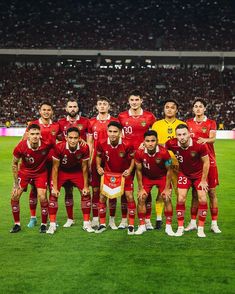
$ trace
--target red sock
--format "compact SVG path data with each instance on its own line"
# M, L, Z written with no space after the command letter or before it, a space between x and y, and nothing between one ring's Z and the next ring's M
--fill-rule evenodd
M32 188L29 195L29 201L30 213L31 217L35 217L36 215L37 199L37 190L34 188Z
M91 197L89 196L83 196L85 195L81 196L81 206L83 215L83 219L84 221L88 221L90 220L91 204Z
M116 212L116 207L117 199L115 198L113 199L109 199L109 212L111 217L114 217Z
M121 206L122 218L127 218L127 211L128 213L127 208L127 200L125 195L122 195L121 198Z
M151 218L152 206L152 197L150 192L146 200L146 219L150 219Z
M98 205L99 209L99 214L100 224L105 224L106 222L106 203L99 202L99 207Z
M50 222L56 222L56 217L58 209L58 198L54 196L50 195L49 200L49 205L48 209L49 213Z
M145 220L146 214L141 212L138 212L138 216L140 225L145 225Z
M93 190L92 199L92 213L93 217L98 217L98 207L99 201L100 191L99 189L96 191Z
M184 221L185 209L186 209L185 207L185 203L182 203L178 202L176 206L177 218L178 222L178 226L182 226L184 225Z
M198 220L199 218L198 226L204 226L205 220L206 220L207 212L208 209L207 202L202 202L200 203L199 201L198 210Z
M129 225L130 225L134 226L135 216L136 206L135 201L131 201L133 202L128 202L128 211L129 221Z
M41 215L42 223L45 224L47 223L48 213L48 201L47 199L43 201L40 201L41 209Z
M12 212L15 223L20 223L20 211L19 200L11 200L11 202Z
M196 220L197 219L198 209L197 207L191 207L191 219Z
M65 195L65 205L67 213L67 217L68 219L72 219L74 218L73 215L73 206L74 202L73 201L73 196L72 199L70 194L70 197L66 197Z
M218 218L218 208L210 208L210 209L212 220L217 220Z
M167 211L165 210L164 212L166 220L166 224L167 224L171 225L172 223L173 211Z

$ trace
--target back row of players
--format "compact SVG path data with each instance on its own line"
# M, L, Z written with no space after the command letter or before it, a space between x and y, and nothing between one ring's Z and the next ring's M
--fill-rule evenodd
M97 117L89 119L79 115L79 108L76 100L68 100L66 107L66 117L60 119L56 122L52 122L53 108L49 102L42 102L39 109L40 118L30 123L23 140L15 148L13 154L13 163L12 167L14 182L11 200L12 211L15 223L10 233L15 233L21 231L19 198L31 183L30 200L30 208L31 216L28 227L33 228L37 222L36 214L37 198L40 202L42 220L39 232L53 234L56 230L56 216L58 208L58 198L62 185L65 190L65 204L67 212L67 221L63 227L69 227L74 224L73 205L73 186L77 187L81 193L81 207L83 215L83 229L88 232L100 233L106 230L106 197L100 194L100 177L105 171L122 173L125 178L124 194L121 198L122 221L117 228L115 223L116 199L109 199L109 227L114 230L128 228L128 234L139 235L154 228L150 222L152 202L151 190L154 185L159 189L156 201L156 229L161 229L163 208L166 220L165 232L170 236L182 236L185 231L197 230L198 237L205 237L204 226L207 213L207 192L209 196L212 221L211 230L215 233L221 232L217 224L218 210L216 191L218 183L218 176L214 149L213 144L216 138L216 122L205 117L206 105L204 99L198 98L193 103L194 118L190 119L185 123L177 119L178 103L174 100L167 100L164 104L164 119L157 121L153 113L143 110L141 106L143 102L140 91L134 90L128 97L130 109L119 114L118 118L111 117L109 113L110 107L110 101L105 97L98 98L96 106L98 113ZM192 189L191 221L188 226L184 229L184 220L186 196L190 186ZM178 199L176 207L178 226L177 233L173 232L171 224L173 212L171 198L172 184ZM133 183L135 172L138 183L137 207L139 222L138 230L134 231L134 226L136 207L133 191ZM49 202L47 198L47 185L50 181L49 191ZM47 230L47 222L49 210L50 225ZM92 188L92 196L90 196L89 184ZM92 208L92 221L89 220ZM196 221L198 215L198 228Z

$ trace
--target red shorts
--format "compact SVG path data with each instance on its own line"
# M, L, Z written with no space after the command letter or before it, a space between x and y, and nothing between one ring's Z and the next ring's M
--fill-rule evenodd
M48 173L46 169L44 172L43 172L33 176L32 175L23 173L19 170L18 175L18 179L19 185L22 189L26 191L27 189L28 184L30 184L37 188L44 189L48 188L47 187Z
M124 192L125 191L133 191L133 179L134 179L132 175L131 175L125 178Z
M93 188L95 187L99 187L100 185L100 176L97 171L95 162L93 161L92 160L91 167L91 171L90 184Z
M210 166L208 176L208 184L210 189L215 188L218 184L219 186L218 171L217 166Z
M82 190L84 187L84 182L83 173L81 172L67 172L60 170L59 169L58 178L58 189L59 191L62 185L63 187L65 183L69 182L71 183L80 190Z
M143 187L147 193L150 193L153 186L157 186L159 193L163 193L162 192L165 188L166 182L166 178L165 176L157 179L150 179L146 177L143 176L142 179Z
M197 190L203 190L201 189L203 188L199 187L198 186L201 181L201 178L193 179L191 179L187 177L181 172L179 172L178 177L178 181L177 188L182 189L187 189L187 191L190 187L194 187Z

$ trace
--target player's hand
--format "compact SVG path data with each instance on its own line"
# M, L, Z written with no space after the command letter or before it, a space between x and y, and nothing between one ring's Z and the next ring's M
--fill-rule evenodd
M144 142L143 142L139 145L138 149L143 150L145 147Z
M137 195L138 199L143 200L143 198L147 197L148 194L147 193L145 189L141 189L139 190Z
M51 193L54 197L59 197L60 193L58 189L53 187L52 186Z
M166 188L162 191L161 195L164 200L166 200L166 201L171 199L171 194L172 190L167 188Z
M81 146L85 146L87 144L86 141L80 138L79 143Z
M199 137L197 141L198 144L203 144L207 143L207 139L205 138Z
M98 174L102 176L104 173L104 169L102 167L98 167L97 170Z
M126 170L121 174L125 177L128 177L131 173L129 169L128 169Z
M18 196L18 192L20 188L18 185L14 184L12 190L12 194L11 192L12 196L13 197L17 197Z
M90 194L90 192L89 187L84 187L82 191L82 195L84 195L85 196Z
M201 181L198 186L199 187L201 187L203 191L208 192L209 189L208 184L206 181Z

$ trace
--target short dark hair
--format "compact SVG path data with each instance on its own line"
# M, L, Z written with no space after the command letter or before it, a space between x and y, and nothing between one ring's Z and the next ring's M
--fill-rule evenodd
M180 124L176 127L175 131L179 130L177 129L182 129L187 128L185 129L189 130L188 126L185 124Z
M149 130L144 133L144 138L148 136L155 136L158 140L158 135L156 131L152 130Z
M142 100L142 93L137 89L133 90L129 93L128 99L130 96L139 96Z
M41 130L39 125L37 124L31 124L27 127L27 131L31 131L29 130L34 129Z
M122 130L122 126L119 122L115 121L110 121L108 125L108 128L111 126L117 127L118 129Z
M203 98L199 97L195 97L195 100L193 102L193 108L194 106L197 102L198 102L202 103L205 108L206 108L207 104L207 103Z
M109 103L109 105L111 101L110 100L110 99L105 96L101 96L97 98L97 102L100 101L105 101Z
M76 102L78 106L78 101L77 100L73 98L69 98L66 103L66 107L67 106L69 102Z
M52 103L51 103L48 101L44 101L40 103L39 108L39 109L44 105L50 106L53 110L53 106Z
M80 137L80 132L78 128L76 127L71 127L67 129L69 130L66 131L66 135L67 135L71 132L77 132Z
M178 102L174 99L169 99L171 98L167 99L163 102L163 107L165 107L166 103L170 102L175 104L178 110L179 106Z

